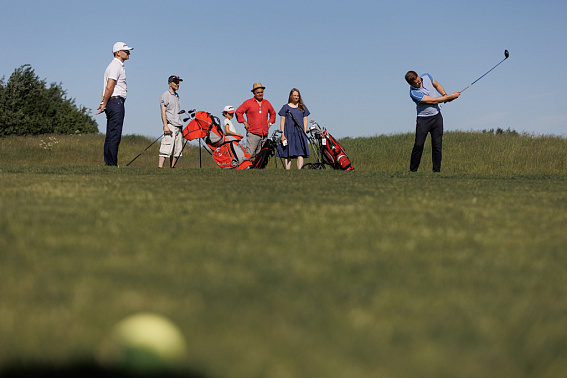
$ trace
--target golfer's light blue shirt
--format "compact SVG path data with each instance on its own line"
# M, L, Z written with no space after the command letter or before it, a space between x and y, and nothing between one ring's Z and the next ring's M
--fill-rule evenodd
M410 87L410 96L413 101L417 104L417 117L427 117L436 115L440 112L440 108L438 104L433 105L429 104L421 103L421 101L425 95L432 97L436 97L436 90L432 83L433 79L428 73L424 73L421 77L423 87L421 88Z

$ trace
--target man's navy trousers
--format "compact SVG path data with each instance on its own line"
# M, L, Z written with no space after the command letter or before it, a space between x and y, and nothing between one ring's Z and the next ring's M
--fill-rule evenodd
M417 117L415 142L412 152L410 163L410 171L415 172L417 171L420 164L426 138L429 132L431 136L432 154L433 172L440 172L441 167L442 153L443 122L443 118L440 112L434 116L424 117Z
M118 150L121 139L124 118L125 114L124 99L120 97L114 97L109 100L105 109L105 112L107 120L107 125L105 142L104 147L104 159L107 166L118 166Z

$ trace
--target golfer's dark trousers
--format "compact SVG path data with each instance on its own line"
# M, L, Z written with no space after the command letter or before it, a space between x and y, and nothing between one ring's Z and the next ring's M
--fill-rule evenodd
M442 153L443 120L443 118L440 112L436 115L428 117L417 117L416 126L416 132L415 141L411 156L410 165L410 171L415 172L417 171L420 164L426 138L429 132L431 135L433 172L440 172L441 167Z
M120 97L114 97L109 100L105 109L106 119L107 117L107 127L104 148L104 159L107 166L118 166L118 150L121 139L124 118L125 114L124 99Z

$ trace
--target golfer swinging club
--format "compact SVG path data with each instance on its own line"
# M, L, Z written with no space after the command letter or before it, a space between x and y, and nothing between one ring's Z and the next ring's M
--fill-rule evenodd
M452 101L460 96L461 92L458 91L448 95L442 86L434 79L428 73L424 73L421 77L414 71L408 71L404 77L410 86L410 97L416 104L417 111L416 134L410 162L410 172L417 172L420 163L425 141L428 133L431 133L432 152L433 172L440 172L442 155L443 118L438 104ZM442 97L434 97L436 90Z

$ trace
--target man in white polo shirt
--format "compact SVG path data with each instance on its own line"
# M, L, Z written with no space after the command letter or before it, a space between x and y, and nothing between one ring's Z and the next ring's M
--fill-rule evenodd
M123 62L129 59L130 51L134 49L121 42L116 42L113 47L114 58L107 67L104 74L104 85L102 101L98 109L97 115L104 111L107 119L107 125L105 142L104 147L104 155L105 165L110 166L118 166L118 149L121 139L125 110L124 105L127 95L127 91L126 76Z
M181 155L183 146L182 123L179 113L180 109L180 99L177 93L181 81L184 81L177 76L173 75L168 78L169 89L164 92L160 98L161 117L163 124L163 136L159 152L158 167L162 168L166 158L170 158L170 167L174 168L177 161Z

